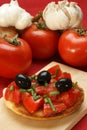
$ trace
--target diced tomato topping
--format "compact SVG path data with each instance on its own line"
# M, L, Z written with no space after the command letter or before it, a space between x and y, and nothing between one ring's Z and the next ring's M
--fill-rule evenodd
M47 86L40 86L36 80L32 80L32 81L31 85L36 87L34 89L32 88L34 92L34 94L38 95L39 97L40 98L35 100L32 93L31 92L26 90L22 92L21 90L20 92L20 88L16 85L15 81L11 82L8 86L6 90L5 95L4 95L6 100L11 101L15 103L17 105L21 103L22 103L28 112L32 113L36 112L39 108L43 109L44 116L49 116L59 113L63 112L65 110L73 105L77 102L78 98L80 95L80 90L77 88L72 88L69 90L65 92L60 93L60 91L59 93L55 85L55 83L56 83L58 79L63 78L67 78L71 79L71 74L66 72L64 74L61 70L59 66L60 65L56 65L54 66L49 69L48 68L48 72L50 72L52 77L48 85L47 83ZM51 103L52 103L53 107L55 110L52 109L49 103L45 101L45 98L50 99Z
M59 96L57 101L60 102L64 102L62 103L66 104L67 107L71 107L75 102L76 104L76 100L77 101L80 94L80 93L79 89L73 88L72 87L69 91L61 93Z
M59 93L58 100L56 101L63 103L68 107L70 107L72 103L70 97L70 96L68 92L64 92L60 94Z
M44 102L42 97L36 100L33 99L33 96L28 96L24 98L23 103L24 107L31 113L33 113L39 109L43 104Z
M48 98L49 96L51 100L54 101L58 100L57 95L58 97L58 94L54 94L52 93L58 92L56 87L54 87L50 86L48 89L47 96L48 94Z
M69 91L70 98L72 105L77 102L78 99L80 95L80 90L77 88L71 88Z
M56 65L48 69L48 72L51 73L52 77L56 78L54 79L58 79L58 77L62 75L62 71L59 66L60 65Z
M13 95L14 91L10 91L9 88L6 88L5 95L4 94L5 99L9 101L13 101Z
M55 87L53 87L53 83L50 84L52 85L50 85L46 87L47 86L42 86L36 87L35 92L40 95L42 96L46 95L51 98L52 101L57 100L57 95L53 94L52 96L51 92L57 92L57 88Z
M17 89L15 89L13 93L13 101L15 104L19 104L21 100L21 94L19 90Z
M25 97L30 96L30 93L28 92L21 92L21 101L23 101Z
M14 81L10 83L7 88L5 94L5 99L9 101L13 101L15 104L19 104L21 100L21 94L18 87Z
M53 104L55 108L55 111L53 111L49 104L45 103L44 104L43 110L44 116L48 117L46 116L51 116L55 114L61 113L62 112L67 108L65 104L63 103L55 103Z
M59 77L59 79L62 78L67 78L71 79L71 74L67 72L62 73Z
M36 86L35 92L40 95L42 96L48 93L47 92L48 87L44 86L38 86L37 88Z

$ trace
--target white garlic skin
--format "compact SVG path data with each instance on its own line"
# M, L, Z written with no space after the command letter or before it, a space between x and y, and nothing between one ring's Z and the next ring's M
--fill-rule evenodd
M31 25L32 23L32 16L22 8L19 6L17 0L10 0L12 1L8 4L9 3L5 4L4 3L1 7L0 5L0 27L7 27L12 26L16 28L17 29L22 30L26 28L26 27Z
M52 30L65 30L71 28L75 28L79 27L80 24L83 18L83 14L81 8L76 4L78 3L73 2L69 2L66 0L62 0L64 1L59 1L58 4L55 4L55 2L51 2L47 5L43 11L43 18L45 22L47 27Z

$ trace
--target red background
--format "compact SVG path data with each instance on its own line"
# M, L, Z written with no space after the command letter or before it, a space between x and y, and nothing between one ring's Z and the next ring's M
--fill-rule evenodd
M47 3L52 1L56 1L56 2L59 0L18 0L20 6L22 7L32 15L35 15L39 11L43 10ZM29 70L28 75L30 75L36 72L43 67L53 60L66 64L61 60L62 59L58 56L56 56L51 59L47 61L33 61L33 62ZM87 13L86 0L68 0L70 1L74 1L78 3L78 4L81 8L83 12L83 25L86 30L87 26ZM87 130L87 124L86 126L87 120L87 116L86 116L71 130ZM0 97L2 96L2 92L3 88L7 86L11 81L12 80L5 79L1 77L0 78ZM2 5L2 4L10 2L10 0L0 0L0 5ZM87 67L83 68L77 68L79 69L87 72Z

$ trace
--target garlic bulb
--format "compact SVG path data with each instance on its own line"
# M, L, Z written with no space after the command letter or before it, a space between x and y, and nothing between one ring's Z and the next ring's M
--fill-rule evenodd
M2 27L6 27L13 26L17 29L21 30L27 27L28 25L29 27L32 23L32 16L22 8L20 7L17 0L10 0L12 1L8 4L9 3L4 4L1 6L0 7L0 26Z
M68 2L68 0L61 0L63 1L59 1L56 5L55 2L51 2L47 5L43 11L43 18L48 28L52 30L63 30L71 28L75 28L79 27L79 26L81 23L83 16L83 14L81 8L76 4L78 3L72 2Z

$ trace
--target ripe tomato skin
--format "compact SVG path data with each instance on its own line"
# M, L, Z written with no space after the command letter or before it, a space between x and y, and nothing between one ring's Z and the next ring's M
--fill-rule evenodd
M68 30L64 32L60 37L58 45L58 50L61 57L64 61L70 65L79 67L82 66L86 66L87 64L87 33L86 31L86 35L82 36L78 35L78 33L76 31L72 30Z
M59 35L58 32L49 30L38 29L36 25L34 24L32 24L32 26L26 29L23 33L22 38L26 40L29 44L31 46L33 57L34 59L38 59L42 60L44 59L48 59L55 55L57 51L57 47Z
M17 38L18 42L19 40L21 44L17 45L10 44L10 43L5 40L1 38L0 39L0 76L7 78L14 78L17 74L22 73L26 73L28 70L32 62L32 54L31 49L27 42L24 40L20 38Z

